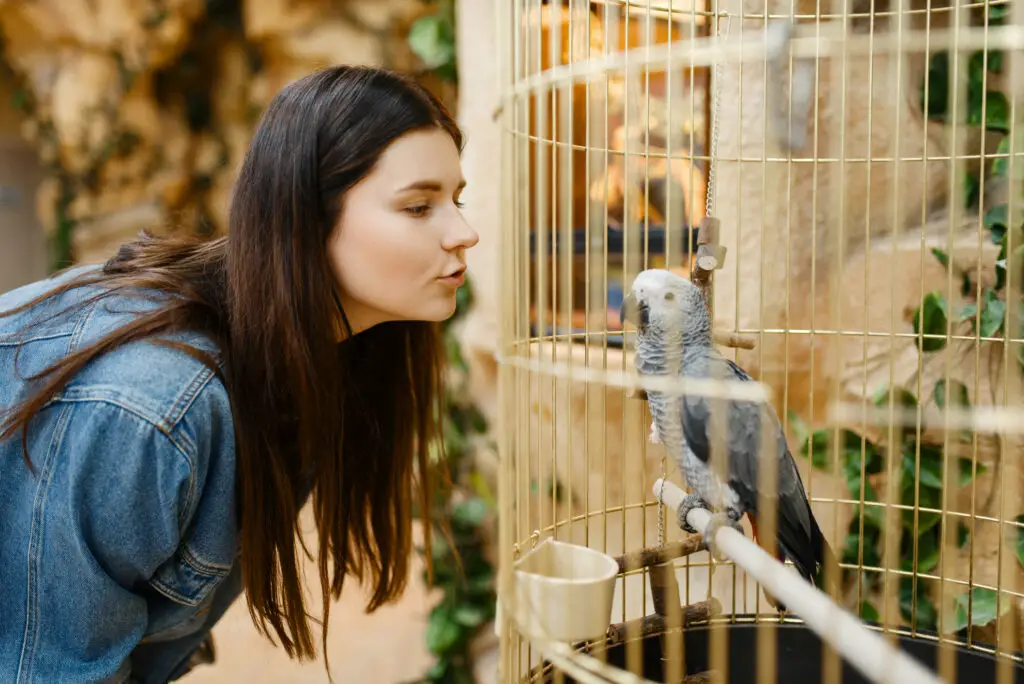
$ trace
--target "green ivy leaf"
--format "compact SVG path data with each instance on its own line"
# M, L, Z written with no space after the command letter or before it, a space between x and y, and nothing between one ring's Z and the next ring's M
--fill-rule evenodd
M452 516L453 524L467 528L471 528L479 526L486 516L488 512L488 507L485 501L479 498L474 497L461 502L455 506L452 511Z
M1017 530L1018 535L1017 540L1016 554L1019 562L1024 567L1024 527L1018 527ZM1021 525L1024 525L1024 514L1017 515L1016 522Z
M870 524L867 518L864 518L863 563L861 564L858 551L860 544L860 520L855 509L855 514L848 525L847 534L844 540L842 554L842 562L853 565L860 565L871 567L879 567L881 563L881 556L879 550L879 545L881 538L881 528Z
M1010 104L1004 93L994 90L986 91L986 100L985 125L986 129L1008 133L1010 129ZM977 122L969 120L969 123L977 125L981 123L979 114Z
M986 213L983 219L984 226L989 229L990 235L990 239L993 244L1000 244L1005 238L1006 233L1010 225L1009 208L1008 202L991 207ZM1014 226L1019 227L1024 221L1024 206L1015 206L1014 213Z
M1002 50L993 50L988 53L988 70L994 74L1002 74Z
M1006 310L1006 306L1004 302L998 298L994 290L986 288L983 297L983 304L981 308L979 334L983 337L993 337L999 333L1003 326Z
M848 429L840 429L838 435L840 456L843 469L848 475L854 471L858 480L860 476L861 451L865 452L865 470L867 474L875 474L881 472L884 466L881 456L876 446L867 439ZM802 441L801 452L805 457L809 454L812 465L822 470L831 471L832 438L835 432L831 427L812 432L809 440Z
M969 484L974 476L974 464L972 459L966 458L958 458L958 484L962 486ZM979 462L976 469L976 475L981 475L987 471L987 467Z
M997 615L997 592L988 588L975 587L968 592L958 595L954 600L953 625L946 624L944 631L953 632L958 632L969 626L984 626L994 621L1000 615L1005 613L1010 608L1010 602L1005 596L998 608L999 613Z
M809 440L803 442L801 446L801 452L805 457L809 456L812 466L824 471L831 471L830 464L830 458L831 452L829 444L830 435L832 434L830 430L825 429L812 432Z
M901 483L901 504L909 507L915 506L915 490L917 497L917 504L919 509L940 509L942 492L940 488L924 486L915 487L916 480L913 476L914 460L904 456L904 476ZM917 523L915 528L915 511L911 509L903 510L902 523L905 529L909 531L917 530L919 535L939 523L942 517L938 513L921 510L917 510Z
M976 318L978 310L977 304L973 303L964 305L964 306L961 310L959 318L959 322L967 321L971 321L972 330L974 330L974 319Z
M896 386L895 388L891 387L883 387L876 392L872 398L873 404L877 407L881 407L888 406L891 397L893 397L893 402L896 407L913 408L917 408L917 400L914 394L902 387Z
M425 679L430 682L439 682L443 680L449 669L450 661L438 659L431 667L425 675Z
M876 622L880 622L880 616L876 608L868 601L862 601L860 605L859 615L863 620Z
M995 289L1000 292L1005 288L1006 282L1008 263L1007 253L1008 241L1007 234L1004 233L1000 245L1000 249L995 263L996 281ZM1014 250L1013 264L1015 269L1019 270L1024 262L1024 244L1019 244ZM1022 289L1024 287L1024 278L1021 282Z
M969 540L970 536L970 531L966 524L960 521L957 528L957 539L958 547L963 548Z
M1008 233L1004 233L1000 243L1000 249L995 264L996 280L995 289L998 291L1004 290L1006 284L1007 262L1007 255Z
M969 172L964 174L964 186L963 190L964 196L964 205L967 207L973 207L978 204L980 197L980 180L978 175Z
M992 164L992 176L1004 176L1008 174L1009 170L1009 156L995 158ZM997 155L1010 155L1010 136L1005 136L1000 142L996 151Z
M968 63L966 124L974 126L985 125L988 130L1009 131L1009 103L1005 95L997 90L984 90L984 53L977 51L970 56ZM942 51L934 54L929 61L927 102L924 91L925 83L921 84L920 103L928 118L940 120L946 123L951 123L949 108L950 68L950 60L948 51ZM993 61L990 54L988 69L993 71ZM994 65L1001 69L1001 57ZM982 118L983 101L985 112L984 122Z
M970 402L967 388L962 382L952 379L949 383L950 402L949 406L954 409L959 408L965 409L970 407ZM940 410L946 407L946 401L947 381L941 378L936 384L933 391L933 396L937 406ZM962 429L960 433L962 441L969 442L972 437L972 432L968 429Z
M915 592L912 578L903 576L899 581L899 598L901 614L907 620L913 622L918 629L935 629L937 622L937 612L934 605L927 592L924 581L918 580ZM914 600L916 594L916 615L914 609Z
M920 451L920 474L917 473L917 458L914 447L914 442L909 442L907 446L907 450L903 456L903 464L905 473L908 477L911 485L916 478L923 487L941 490L942 486L943 456L941 448L927 444L921 444Z
M872 526L880 530L885 528L886 524L885 518L886 514L886 508L879 505L863 505L863 515L866 527ZM860 499L860 489L861 481L859 476L847 480L847 486L853 498ZM878 502L877 493L871 483L864 480L864 502ZM854 519L860 518L861 504L853 504Z
M952 380L948 383L950 398L950 406L955 407L970 407L970 402L967 387L961 382L956 380ZM936 384L933 392L936 405L941 409L946 407L946 399L947 383L946 379L940 379Z
M920 94L920 102L922 110L926 112L927 117L933 119L946 119L949 98L948 94L950 75L948 51L941 51L932 55L929 65L926 83L922 83ZM925 90L927 84L927 101Z
M442 604L433 610L430 614L426 631L426 641L428 649L434 654L444 654L451 650L459 643L463 636L463 630L455 620L451 610Z
M438 14L420 17L410 27L408 35L408 44L412 50L428 69L437 69L448 64L454 60L455 54L454 32L451 26L444 17Z
M918 541L918 556L917 571L923 573L928 573L938 565L940 556L941 546L939 540L941 528L937 526L919 536Z
M936 260L947 269L952 268L954 273L960 277L961 281L961 286L960 291L963 296L968 296L973 288L969 274L965 271L955 266L951 266L948 254L942 250L932 247L931 251ZM967 173L968 178L973 177L976 184L977 178ZM972 203L968 202L969 206Z
M454 621L465 627L474 628L484 623L488 618L487 611L480 607L467 604L456 606L453 615Z
M494 569L489 567L486 570L478 573L469 579L467 589L470 594L474 596L489 596L494 590Z
M916 335L946 335L946 331L948 319L946 300L941 293L935 291L925 295L922 306L915 310L913 318L913 328ZM943 349L946 344L946 338L922 338L921 343L923 352L934 352Z

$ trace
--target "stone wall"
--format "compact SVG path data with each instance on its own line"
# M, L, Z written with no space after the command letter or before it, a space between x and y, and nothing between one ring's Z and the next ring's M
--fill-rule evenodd
M133 4L120 0L27 0L0 3L0 18L5 62L22 84L16 98L25 116L21 132L36 148L47 175L37 195L37 211L48 234L53 234L76 262L104 259L111 246L143 229L193 230L214 233L224 230L230 186L260 112L282 85L319 67L339 63L377 64L414 72L420 65L405 43L409 25L430 7L418 0L242 0L214 3L203 0L168 0ZM428 84L454 104L453 94L435 81Z

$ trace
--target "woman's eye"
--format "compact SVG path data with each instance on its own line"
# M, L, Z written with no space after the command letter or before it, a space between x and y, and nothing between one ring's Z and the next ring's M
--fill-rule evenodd
M461 209L465 206L464 202L455 199L454 203L457 208Z
M408 207L406 210L408 213L417 218L426 216L430 209L429 205L416 205L418 206Z

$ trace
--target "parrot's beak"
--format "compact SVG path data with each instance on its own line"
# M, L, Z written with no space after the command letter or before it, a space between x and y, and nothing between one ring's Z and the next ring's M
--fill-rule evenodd
M620 305L619 318L620 326L625 327L626 320L632 322L635 324L636 316L636 302L632 292L628 292L624 297Z
M625 326L625 322L628 321L638 328L644 327L648 321L648 313L647 308L638 302L633 292L631 290L624 298L620 308L620 325Z

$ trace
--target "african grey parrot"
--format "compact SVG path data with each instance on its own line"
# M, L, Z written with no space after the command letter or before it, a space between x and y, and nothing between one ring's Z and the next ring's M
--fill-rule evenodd
M758 453L762 438L761 417L766 415L772 423L769 433L775 436L778 461L777 535L778 559L789 558L802 576L813 584L819 567L832 552L815 519L779 420L771 406L749 400L717 399L694 395L683 396L648 390L648 401L653 419L651 441L661 442L684 476L691 492L686 495L678 511L679 525L694 534L685 517L692 508L705 508L713 515L704 536L713 555L721 557L711 543L718 526L729 525L741 531L740 518L747 514L757 541ZM733 362L720 355L712 343L711 321L701 291L690 281L665 269L651 269L639 272L621 306L620 316L637 326L635 366L642 375L681 375L688 378L751 381L749 375ZM727 443L727 474L724 480L709 465L712 438ZM727 416L711 417L715 406L728 407ZM712 427L716 419L724 423Z

